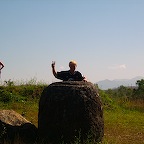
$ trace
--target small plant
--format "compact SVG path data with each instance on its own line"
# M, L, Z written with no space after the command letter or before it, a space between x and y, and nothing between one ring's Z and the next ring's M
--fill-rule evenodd
M14 84L13 80L12 82L11 79L7 80L9 81L4 81L6 86L13 86Z

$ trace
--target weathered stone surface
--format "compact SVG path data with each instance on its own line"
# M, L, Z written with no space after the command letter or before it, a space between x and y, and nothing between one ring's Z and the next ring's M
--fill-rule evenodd
M22 144L31 144L35 143L38 137L38 134L37 129L33 124L28 121L23 117L19 114L12 110L0 110L0 144L6 143L15 144L17 143Z
M62 142L70 144L69 143L72 141L77 137L81 137L80 138L83 143L87 138L87 136L92 138L93 143L95 143L101 141L104 134L104 126L103 113L102 104L99 96L97 92L96 88L92 83L86 82L79 82L69 81L65 82L58 82L50 84L47 88L45 88L41 96L39 104L38 127L38 131L40 136L44 143L44 140L53 144L58 144Z

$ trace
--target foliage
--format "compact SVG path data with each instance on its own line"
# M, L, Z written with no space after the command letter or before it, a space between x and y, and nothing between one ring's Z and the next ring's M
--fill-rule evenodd
M38 84L34 84L34 81L31 80L30 83L25 84L15 85L15 83L13 81L9 80L4 82L6 83L5 84L1 86L0 87L0 101L4 102L7 103L5 102L16 101L26 101L31 99L35 100L33 99L39 99L43 90L46 86L47 85Z
M105 90L106 94L108 94L110 97L118 99L116 98L120 98L121 100L121 98L126 100L127 99L144 99L144 79L140 79L142 80L138 80L136 83L137 86L135 87L129 87L121 86L115 89L111 89Z
M133 89L130 87L121 86L115 89L110 89L106 90L106 93L110 95L112 96L110 97L117 98L131 98L133 93Z
M114 109L116 106L114 102L110 96L109 94L108 94L104 91L99 89L99 94L102 100L103 105L105 109Z
M138 80L136 83L136 85L139 87L136 89L134 89L133 97L135 98L144 99L144 79L140 79L142 80Z
M4 90L0 90L0 101L5 102L3 103L11 101L12 95L11 93Z
M10 78L7 82L6 80L4 81L6 86L10 86L14 85L14 84L13 80L12 82Z

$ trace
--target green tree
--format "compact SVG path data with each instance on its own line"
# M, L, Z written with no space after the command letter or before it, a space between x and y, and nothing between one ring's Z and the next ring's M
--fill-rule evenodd
M136 81L137 89L134 89L134 93L133 96L134 98L138 98L142 99L140 98L144 99L144 79L140 79L142 80L138 80L137 83Z

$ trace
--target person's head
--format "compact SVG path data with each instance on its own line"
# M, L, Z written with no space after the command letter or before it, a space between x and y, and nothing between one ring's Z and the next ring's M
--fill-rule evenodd
M69 62L69 66L71 71L75 71L77 65L76 61L73 60Z

